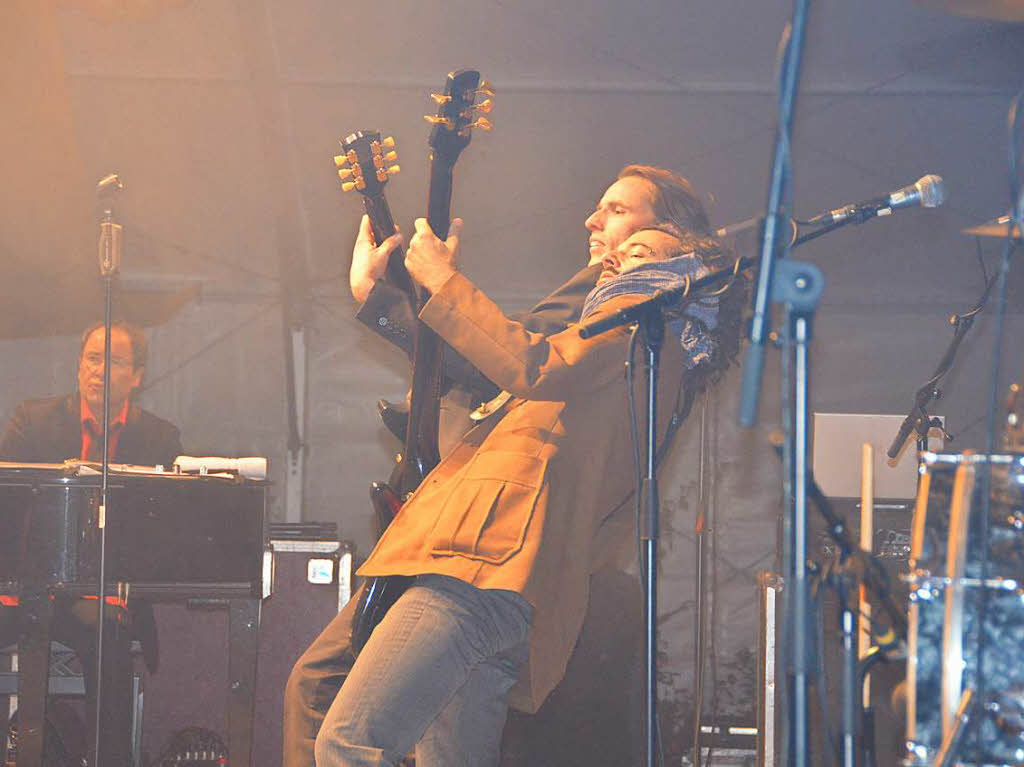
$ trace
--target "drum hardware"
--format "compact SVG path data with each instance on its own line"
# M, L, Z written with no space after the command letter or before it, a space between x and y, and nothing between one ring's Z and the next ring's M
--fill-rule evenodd
M937 596L951 585L954 579L948 576L934 576L926 572L919 572L901 578L912 585L912 590L910 594L910 600L931 599ZM963 577L955 580L962 586L974 588L983 588L1000 591L1021 591L1020 595L1024 600L1024 593L1020 582L1013 578L991 577L984 580L973 577Z
M999 279L1000 272L987 280L980 296L974 305L965 313L951 315L948 320L953 329L953 336L947 348L931 376L915 393L914 402L887 452L888 457L894 460L898 457L911 433L916 431L918 453L928 452L927 436L931 427L943 428L941 424L935 424L936 419L930 417L926 409L929 403L941 397L940 381L952 370L958 348L973 325L976 317L986 305L990 294ZM953 436L942 430L947 443L953 441Z
M936 767L951 767L959 754L961 746L967 735L971 732L976 721L975 716L977 705L972 688L968 688L963 691L956 711L954 724L945 734L935 761Z
M1000 731L1016 737L1024 747L1024 688L1009 689L1006 694L997 695L989 704L989 708L995 716L997 726Z
M838 593L841 612L840 625L843 629L843 682L842 687L843 716L842 739L843 764L856 763L855 749L858 731L861 735L860 744L865 753L864 763L874 763L873 740L866 735L871 729L874 717L869 706L863 707L858 705L867 683L867 674L881 660L896 660L904 652L908 626L905 612L893 596L889 578L878 557L854 544L843 517L838 514L813 477L808 475L808 499L826 521L826 529L836 544L836 555L823 566L809 560L807 568L815 583L830 585ZM884 617L871 616L872 638L876 645L861 658L857 657L856 620L850 602L858 583L881 605Z
M1024 448L1024 388L1017 382L1010 385L1006 400L1006 417L1004 427L1003 441L1004 449L1009 450L1019 450ZM1024 516L1020 510L1014 510L1018 522L1017 527L1024 521Z
M926 473L925 465L947 465L953 467L963 464L974 464L983 463L995 466L1017 466L1024 467L1024 453L1008 453L987 455L980 453L969 452L959 453L940 453L932 451L924 451L920 457L922 464L918 473ZM1024 478L1015 481L1024 484Z
M893 596L890 577L882 563L882 558L856 545L843 516L838 513L809 470L806 479L807 499L825 521L824 529L836 546L822 550L828 552L824 566L808 558L803 565L813 585L828 584L839 594L842 614L839 622L843 629L843 682L841 692L844 709L843 764L853 764L857 758L854 752L858 732L863 755L861 763L874 764L874 738L869 735L873 726L873 713L869 705L858 707L861 693L867 689L867 675L882 660L893 661L905 657L908 626L905 610ZM853 585L861 585L881 607L884 617L875 616L870 619L872 640L875 645L858 659L855 638L856 617L844 603ZM783 459L783 446L776 442L774 446L779 458ZM802 624L793 630L811 631ZM860 715L860 728L853 720ZM808 588L808 597L814 592ZM809 610L818 609L808 605Z
M934 761L935 767L950 767L958 761L965 739L972 733L977 722L979 703L972 688L966 688L961 695L954 719L953 725L945 735ZM1018 741L1018 747L1013 756L1014 762L1020 764L1024 759L1024 708L1020 695L1024 690L1017 690L1015 695L995 693L983 707L984 712L992 717L1000 731Z
M915 393L914 402L887 452L888 457L893 460L897 459L912 432L917 433L917 448L919 453L928 451L927 434L931 428L940 428L947 443L954 439L944 428L943 424L934 418L930 417L926 409L930 402L941 397L940 381L952 370L958 348L973 325L975 318L986 304L990 293L996 282L998 276L994 276L986 282L981 295L973 307L963 314L955 314L949 317L949 322L953 329L953 336L947 348L931 376Z
M922 456L918 498L914 513L910 574L904 578L912 587L909 601L910 631L907 668L908 676L906 765L929 765L959 761L966 764L1014 764L1024 761L1024 672L1017 660L1024 644L1024 561L1019 554L1024 493L1024 454L949 454L927 453ZM988 682L983 701L977 697L979 660L977 650L980 631L985 633L984 674ZM980 563L986 555L997 575L989 575ZM975 478L989 471L989 488ZM986 507L988 500L987 531L981 524ZM976 741L982 753L971 753Z

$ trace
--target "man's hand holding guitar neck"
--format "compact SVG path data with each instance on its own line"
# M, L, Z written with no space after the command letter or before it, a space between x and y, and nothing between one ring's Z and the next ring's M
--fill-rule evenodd
M352 265L350 271L350 289L357 302L364 303L377 280L384 277L390 253L402 244L403 239L401 233L397 232L387 238L378 246L375 242L369 216L364 214L361 220L359 231L353 251Z
M438 291L457 270L457 256L462 225L462 219L456 218L451 221L448 239L443 242L435 235L425 218L418 218L415 222L415 232L410 241L406 252L405 265L410 276L432 294Z

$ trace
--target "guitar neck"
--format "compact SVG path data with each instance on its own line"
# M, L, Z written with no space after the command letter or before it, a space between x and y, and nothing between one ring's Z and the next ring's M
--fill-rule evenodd
M443 342L435 332L421 322L417 332L413 357L413 375L409 416L404 456L403 484L417 483L440 461L438 444L440 391L442 375ZM428 222L436 235L442 240L447 238L450 228L453 164L440 160L432 153L428 199ZM430 295L422 289L420 308Z
M381 194L374 196L367 196L363 198L364 206L369 218L375 242L379 243L396 232L396 227L386 198ZM385 274L387 280L408 295L411 303L416 306L418 302L417 292L414 284L404 266L405 253L403 248L399 246L389 256Z
M428 209L427 220L436 236L442 240L447 239L450 227L453 169L453 164L438 158L433 152L431 156L430 184L428 198Z

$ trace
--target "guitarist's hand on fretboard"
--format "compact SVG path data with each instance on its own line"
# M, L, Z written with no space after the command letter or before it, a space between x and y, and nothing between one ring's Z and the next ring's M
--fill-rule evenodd
M411 277L432 294L438 291L457 270L456 263L462 220L458 218L451 220L449 235L445 241L441 241L435 234L425 218L418 218L415 222L415 233L410 240L406 253L405 266Z
M375 243L369 216L364 214L361 220L359 231L353 250L352 264L350 271L350 286L353 297L360 303L364 302L378 279L384 277L390 253L402 244L402 234L396 233L387 238L379 245Z

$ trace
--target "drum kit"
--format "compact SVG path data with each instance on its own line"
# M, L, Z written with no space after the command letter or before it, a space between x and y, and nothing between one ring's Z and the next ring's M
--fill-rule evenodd
M1006 765L1024 763L1024 664L1018 654L1024 647L1024 453L966 454L925 453L922 457L919 494L912 525L909 583L910 587L907 678L907 729L905 765L936 765L958 745L965 756L976 752L966 730L973 726L980 730L981 764Z
M1024 389L1018 383L1010 387L1002 453L921 453L917 499L912 524L908 581L909 589L906 696L907 729L903 763L909 767L952 764L1017 765L1024 763L1024 658L1018 654L1024 652ZM1024 0L917 0L919 5L964 16L1012 22L1024 22ZM971 236L999 238L1021 244L1022 228L1007 215L961 231Z
M904 763L908 767L954 764L1010 765L1024 763L1024 665L1017 653L1024 649L1024 387L1013 383L1007 401L1002 454L922 452L916 505L912 523L908 581L909 591L906 697L906 731ZM1021 229L1008 215L961 231L979 237L997 237L1020 245ZM1017 6L1024 21L1024 3Z
M1024 663L1018 653L1024 650L1024 386L1012 384L1006 404L1003 453L921 453L917 497L912 522L908 582L909 590L907 651L905 767L958 764L999 765L1024 765ZM1019 225L1011 232L1009 215L962 231L974 236L1021 239Z

